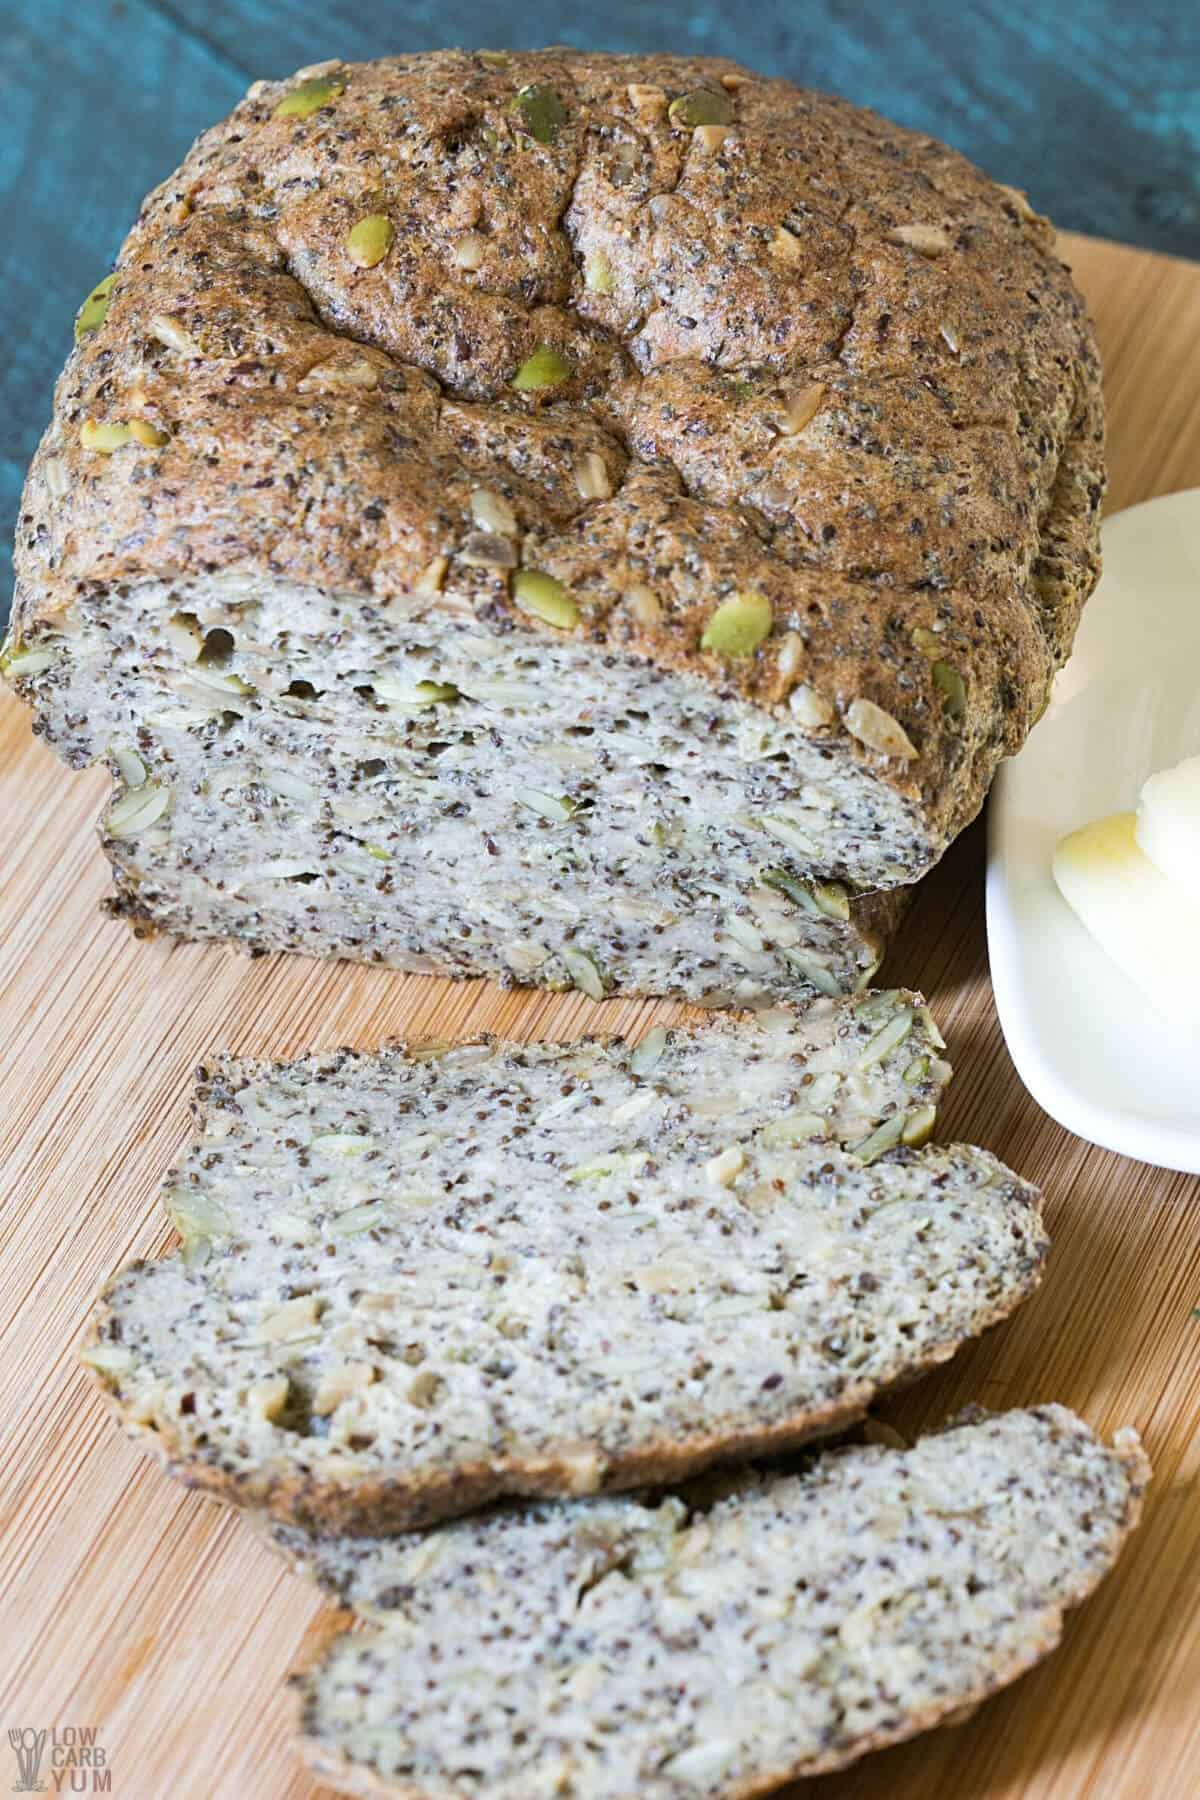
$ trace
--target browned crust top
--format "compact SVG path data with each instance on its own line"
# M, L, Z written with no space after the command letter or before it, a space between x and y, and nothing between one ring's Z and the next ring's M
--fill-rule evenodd
M516 560L562 581L579 609L572 632L774 707L803 684L818 696L812 727L918 802L943 840L976 810L998 757L1017 748L1040 710L1094 578L1103 463L1098 364L1089 321L1043 218L946 147L847 104L713 60L548 51L506 56L447 51L304 72L287 83L259 83L148 200L121 252L105 318L67 362L18 529L18 630L25 636L121 583L243 569L364 600L364 616L404 595L435 618L475 612L494 629L557 633L515 606L507 567L481 562L472 491L499 493L517 517ZM752 653L729 659L700 644L716 608L746 592L769 602L771 633ZM891 753L855 734L855 700L882 707L909 740ZM564 358L565 379L531 393L511 383L539 345ZM366 217L387 220L392 240L371 267L355 261L348 234ZM137 422L141 433L107 454L81 443L83 427ZM307 116L278 115L279 104L316 79L330 92ZM534 86L542 113L517 97Z

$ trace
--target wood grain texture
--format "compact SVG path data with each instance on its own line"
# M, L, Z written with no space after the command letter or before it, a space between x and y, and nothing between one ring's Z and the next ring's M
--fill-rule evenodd
M1059 224L1175 254L1200 257L1200 12L1193 0L1074 0L1050 7L1044 0L930 0L899 7L891 0L763 0L749 9L713 1L559 0L554 9L486 5L479 0L162 0L0 0L0 319L6 353L0 360L0 616L7 613L9 548L25 468L48 418L51 388L69 348L73 311L108 268L144 194L178 165L195 134L230 110L250 82L334 55L352 59L459 44L536 46L553 39L579 47L732 55L757 68L870 105L899 122L945 138L999 179L1024 187Z
M8 1727L95 1724L109 1755L116 1800L318 1800L288 1751L283 1676L319 1626L320 1606L227 1512L177 1491L122 1439L72 1360L92 1293L121 1262L168 1244L155 1188L185 1138L191 1069L213 1050L281 1054L402 1034L464 1037L484 1026L522 1037L576 1035L583 1027L636 1031L671 1008L500 991L286 958L252 962L195 946L139 945L96 911L106 878L90 829L105 786L102 775L72 776L29 738L24 712L7 700L0 711L0 1323L0 1787L5 1785ZM1181 1800L1195 1793L1200 1754L1200 1451L1195 1432L1200 1386L1200 1184L1089 1148L1042 1116L1016 1080L997 1027L987 978L982 919L982 837L971 830L924 886L885 974L925 987L947 1032L957 1072L942 1131L988 1145L1045 1188L1054 1247L1044 1288L1013 1320L890 1407L888 1417L910 1432L975 1399L996 1408L1051 1399L1071 1404L1101 1430L1137 1425L1157 1466L1146 1520L1114 1577L1069 1625L1064 1649L970 1721L806 1786L807 1800ZM1200 319L1200 269L1078 239L1067 250L1095 307L1109 370L1114 505L1200 481L1200 424L1187 381Z

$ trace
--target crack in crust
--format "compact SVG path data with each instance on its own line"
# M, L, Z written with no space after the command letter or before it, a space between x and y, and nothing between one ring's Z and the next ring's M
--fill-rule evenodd
M852 106L713 60L550 52L496 58L449 51L332 68L341 89L307 118L274 116L295 82L257 83L230 117L201 136L178 173L150 196L121 253L106 319L69 360L28 485L18 537L17 631L26 641L89 608L101 618L112 585L248 569L385 606L445 557L444 591L418 599L426 614L480 612L504 629L552 632L513 608L507 568L465 559L474 489L498 492L517 516L519 561L557 576L579 601L578 633L777 709L802 682L836 708L827 741L915 804L934 855L977 810L999 757L1017 749L1042 708L1098 569L1097 527L1104 482L1099 369L1089 321L1042 218L946 148ZM731 665L700 649L702 631L721 601L750 588L770 601L774 630L756 652ZM898 720L918 756L891 758L848 735L840 718L855 699L872 701ZM566 120L548 144L524 131L513 97L532 81L557 92ZM166 440L98 455L80 445L81 426L143 418ZM358 267L346 252L351 225L369 213L387 214L395 240L376 266ZM693 131L670 119L670 99L700 87L722 97L732 123ZM515 392L512 376L541 343L565 356L570 376L547 392ZM912 634L938 633L966 700L955 710ZM651 588L660 607L651 623L624 602L630 588ZM818 398L797 428L796 396Z

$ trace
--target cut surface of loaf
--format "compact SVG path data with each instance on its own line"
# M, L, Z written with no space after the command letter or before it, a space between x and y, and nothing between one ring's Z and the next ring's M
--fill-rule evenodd
M86 304L23 500L9 678L35 709L37 730L74 766L107 759L116 785L101 828L122 911L141 929L554 985L673 993L714 1004L853 990L876 964L902 888L935 862L1040 712L1096 573L1103 456L1099 370L1090 324L1045 220L944 146L847 104L716 60L549 51L506 56L439 51L260 82L147 201L108 281Z
M1084 1600L1108 1571L1137 1519L1150 1468L1133 1431L1121 1431L1109 1450L1067 1409L1049 1406L993 1416L974 1414L907 1450L851 1448L823 1452L803 1473L735 1477L716 1486L717 1499L621 1497L507 1508L418 1537L348 1541L277 1530L286 1555L375 1628L340 1635L298 1680L303 1746L315 1769L345 1791L427 1800L629 1800L737 1800L791 1779L843 1766L864 1753L950 1719L1015 1678L1058 1644L1064 1610Z
M201 1075L197 1137L164 1193L187 1253L131 1267L102 1296L89 1360L128 1426L184 1480L304 1524L359 1533L403 1529L507 1493L581 1493L682 1476L720 1456L794 1443L860 1415L879 1388L916 1374L1010 1311L1037 1283L1046 1245L1036 1193L982 1149L925 1145L948 1070L934 1024L916 995L888 992L650 1036L641 1043L527 1046L491 1041L432 1054L340 1052L280 1066L226 1061Z

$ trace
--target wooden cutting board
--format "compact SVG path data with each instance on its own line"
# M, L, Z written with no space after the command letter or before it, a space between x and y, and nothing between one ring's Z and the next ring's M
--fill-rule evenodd
M290 1755L284 1675L314 1637L322 1607L230 1513L181 1492L123 1441L72 1358L92 1293L122 1262L168 1245L155 1188L187 1136L187 1098L193 1065L216 1050L278 1055L401 1034L462 1037L484 1028L529 1038L629 1028L670 1007L521 993L290 959L244 960L217 950L136 942L97 911L106 876L91 830L106 778L71 775L30 738L22 708L0 703L0 1599L0 1791L6 1791L10 1728L94 1728L119 1800L316 1800L321 1793ZM982 838L975 827L924 886L886 973L926 989L945 1028L958 1071L942 1129L989 1146L1046 1189L1054 1247L1043 1289L1013 1320L887 1409L901 1429L915 1432L972 1399L996 1408L1053 1399L1072 1405L1104 1433L1129 1422L1141 1430L1157 1471L1144 1524L1101 1594L1069 1622L1062 1650L971 1720L806 1786L807 1800L1182 1800L1200 1787L1200 1461L1195 1430L1200 1389L1200 1183L1090 1149L1045 1118L1020 1087L1000 1037L988 982L982 912ZM1200 481L1200 417L1193 371L1200 324L1200 269L1090 241L1068 240L1067 252L1096 311L1108 371L1113 508Z

